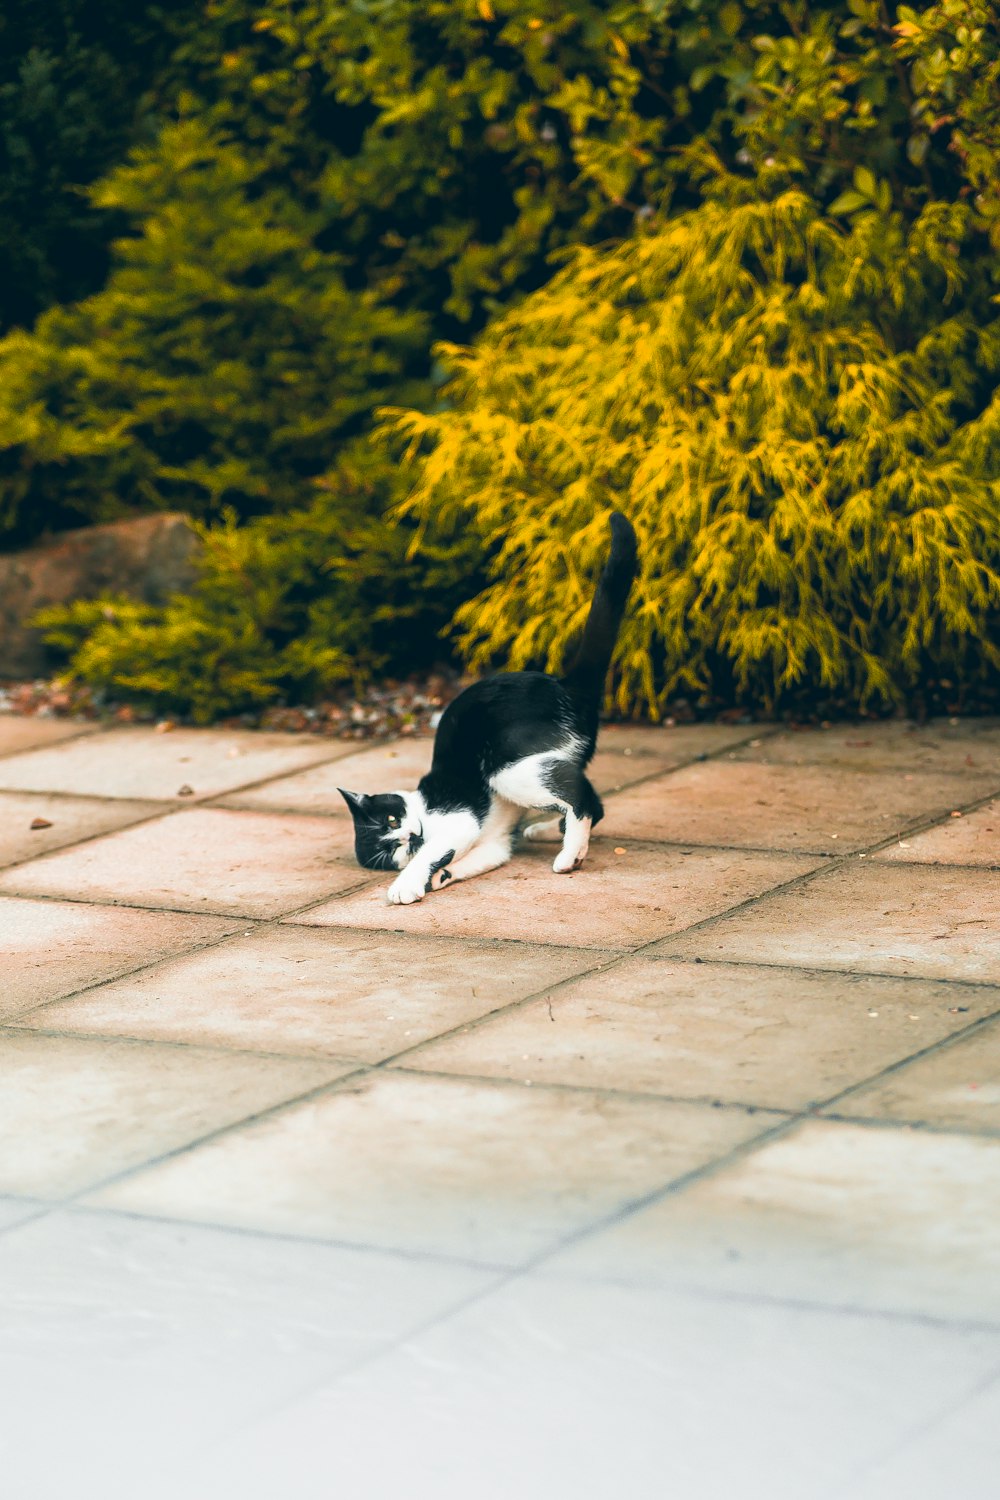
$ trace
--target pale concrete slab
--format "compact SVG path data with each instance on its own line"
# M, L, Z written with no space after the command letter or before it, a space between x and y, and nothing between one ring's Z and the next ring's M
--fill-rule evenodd
M668 940L669 951L687 956L821 968L831 968L990 983L1000 982L1000 913L995 876L989 872L945 867L879 865L859 862L835 867L787 891L774 893L751 907L691 934Z
M989 1495L1000 1471L1000 1368L986 1372L966 1401L956 1400L944 1405L937 1422L914 1423L908 1440L886 1445L882 1458L862 1472L844 1500L938 1500L947 1495Z
M995 800L961 817L950 817L937 826L892 845L875 856L877 860L975 866L984 866L995 870L1000 869L1000 800Z
M156 813L160 809L157 803L119 799L111 800L58 796L41 793L16 793L0 792L0 866L10 865L128 825ZM32 824L39 820L50 826L33 829Z
M92 1199L93 1204L147 1214L327 1238L400 1250L452 1254L489 1263L516 1263L629 1201L719 1156L766 1129L775 1117L739 1111L427 1077L402 1071L362 1077L316 1099L280 1112L104 1190Z
M717 1295L761 1296L855 1310L882 1311L1000 1326L1000 1217L991 1209L1000 1199L1000 1140L817 1120L794 1126L790 1132L575 1248L559 1260L568 1272L629 1276L637 1281L710 1289Z
M63 742L97 730L98 725L79 720L17 715L0 712L0 756L6 756Z
M972 1034L909 1064L836 1105L837 1115L890 1118L928 1123L936 1126L961 1130L1000 1132L1000 1021L976 1029ZM974 1019L971 1012L962 1020Z
M430 767L433 741L427 738L401 740L346 754L331 762L227 796L220 802L222 806L333 816L348 821L349 812L337 788L370 794L401 790L412 790Z
M30 1200L5 1196L0 1196L0 1233L37 1215L39 1208L38 1203Z
M993 718L972 719L936 719L922 726L905 720L836 724L821 728L789 728L736 748L735 757L775 764L842 766L847 769L880 772L890 769L903 773L916 771L965 773L969 771L988 776L1000 777L1000 720Z
M33 1006L63 996L88 985L221 938L244 925L231 919L142 910L123 906L105 907L76 902L20 899L0 896L0 960L4 969L0 1003L0 1020L16 1017Z
M707 963L685 963L635 956L567 982L549 995L421 1048L406 1064L412 1068L516 1079L528 1074L538 1083L637 1091L698 1100L750 1104L777 1110L801 1110L823 1100L965 1027L973 1019L1000 1009L1000 989L969 989L960 1015L955 1012L955 988L930 982Z
M649 845L616 846L607 839L594 840L584 868L570 875L552 873L553 847L547 844L524 850L508 865L481 878L451 885L410 907L389 906L385 899L386 880L375 881L356 893L318 906L297 919L311 924L359 927L435 935L503 938L588 948L634 948L709 917L813 868L816 862L785 854L696 850L686 854Z
M86 795L174 801L186 785L194 798L214 796L239 786L342 755L346 747L340 742L310 736L249 731L182 728L160 734L153 726L124 726L0 760L0 788L11 790L52 791Z
M677 843L798 850L837 854L868 847L905 831L916 822L943 815L993 790L994 781L970 772L964 777L919 772L906 780L893 770L878 772L845 771L838 766L795 766L724 760L687 767L661 779L649 781L614 798L607 807L606 836L668 840Z
M474 1268L360 1252L339 1247L81 1212L58 1211L0 1239L0 1279L8 1291L0 1306L0 1382L4 1414L4 1491L14 1500L48 1500L61 1494L83 1500L155 1495L179 1458L193 1458L225 1435L244 1431L262 1411L283 1407L309 1388L366 1361L489 1284L488 1274ZM190 1481L171 1490L173 1496L203 1494Z
M0 1036L0 1070L5 1081L0 1096L0 1193L60 1199L184 1145L209 1132L258 1112L342 1074L346 1070L329 1060L278 1058L131 1042L109 1042L8 1032Z
M73 897L94 902L125 900L143 906L271 918L356 884L363 874L349 859L343 836L337 842L328 819L292 815L280 820L267 814L208 808L174 812L152 822L106 836L0 874L0 890Z
M91 991L75 1000L46 1007L23 1019L21 1025L78 1034L125 1036L292 1054L320 1053L375 1062L568 977L596 961L593 952L522 944L503 945L281 924Z
M603 1500L620 1495L632 1500L726 1500L849 1500L854 1475L967 1399L991 1374L1000 1353L997 1335L894 1319L836 1316L824 1310L698 1297L532 1275L499 1288L351 1376L308 1395L213 1453L185 1492L251 1500L292 1493L299 1500L328 1500L330 1477L318 1454L336 1454L338 1489L362 1500L404 1494L417 1500ZM989 1494L993 1471L983 1462L959 1464L972 1483L966 1490L945 1484L932 1496ZM909 1490L881 1490L877 1500L906 1500ZM982 1460L993 1445L979 1439L972 1451ZM392 1441L386 1441L387 1413L392 1413Z

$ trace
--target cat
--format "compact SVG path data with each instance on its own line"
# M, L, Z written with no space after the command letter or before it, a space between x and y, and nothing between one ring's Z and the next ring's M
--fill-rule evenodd
M557 874L577 870L587 856L591 830L604 814L601 801L584 772L595 751L605 680L637 565L637 536L626 516L614 511L610 516L611 548L593 599L576 657L562 678L534 671L500 673L467 687L443 712L436 733L431 768L414 791L366 795L338 789L349 807L354 825L356 859L363 868L399 872L386 894L389 903L409 905L455 881L464 880L499 867L511 857L514 833L526 809L545 810L557 816L527 826L522 836L531 839L562 835L562 845L552 867Z

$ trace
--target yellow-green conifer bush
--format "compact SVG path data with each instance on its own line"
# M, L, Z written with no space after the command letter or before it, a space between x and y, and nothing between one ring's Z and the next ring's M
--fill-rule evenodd
M822 215L805 192L791 188L762 199L722 173L706 203L608 251L582 250L554 281L492 327L475 348L447 351L455 371L448 409L395 418L420 466L409 508L421 517L477 529L492 558L493 582L457 614L462 650L475 667L501 661L558 668L581 625L607 540L606 512L616 506L632 517L640 536L642 570L618 649L615 695L620 710L659 712L676 693L775 707L804 693L864 709L898 702L928 677L995 682L1000 664L1000 484L964 408L981 373L970 354L968 317L940 318L908 348L896 349L885 325L934 299L939 309L961 283L953 247L963 231L961 209L932 203L908 229L874 205L847 230ZM985 360L998 364L996 332Z

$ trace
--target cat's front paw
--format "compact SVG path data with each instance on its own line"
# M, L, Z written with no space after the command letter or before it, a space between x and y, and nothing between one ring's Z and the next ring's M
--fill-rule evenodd
M388 889L386 897L389 904L400 905L409 905L420 901L425 893L423 882L415 882L412 876L408 871L404 871Z

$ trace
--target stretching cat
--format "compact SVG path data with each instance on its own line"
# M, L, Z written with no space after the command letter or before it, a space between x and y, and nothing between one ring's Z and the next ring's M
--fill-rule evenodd
M552 867L559 874L579 868L587 854L591 829L603 817L602 803L584 772L594 752L605 679L636 567L636 535L629 521L617 511L610 516L611 551L596 590L575 661L562 679L538 672L501 673L468 687L445 709L437 729L431 768L413 792L364 795L341 790L353 817L357 861L367 869L401 871L386 893L391 904L412 904L451 881L466 879L500 866L510 858L513 835L524 809L546 809L560 816L528 827L523 836L536 839L561 830L563 843Z

